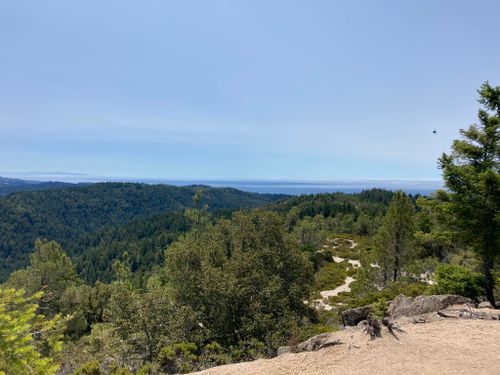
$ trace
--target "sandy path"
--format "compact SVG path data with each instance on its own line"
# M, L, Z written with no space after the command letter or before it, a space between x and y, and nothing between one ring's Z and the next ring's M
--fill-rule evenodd
M343 292L351 292L350 285L355 279L351 277L347 276L349 277L346 277L345 282L344 284L332 290L321 291L320 293L323 298L325 299L336 296Z
M343 341L343 345L326 348L321 351L296 354L288 353L272 359L223 366L196 373L206 375L234 375L238 374L253 375L319 375L390 374L420 375L467 374L496 375L500 374L500 321L466 320L449 320L437 320L427 324L408 324L403 327L407 333L399 335L399 341L388 334L384 334L383 338L370 341L368 337L358 329L349 329L332 334Z

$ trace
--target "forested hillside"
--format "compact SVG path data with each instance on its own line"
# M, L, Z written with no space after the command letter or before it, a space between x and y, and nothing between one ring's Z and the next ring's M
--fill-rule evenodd
M194 201L193 197L200 186L179 187L167 185L153 185L126 183L100 183L59 189L13 193L0 199L0 280L4 279L12 271L27 264L28 255L32 250L35 238L47 238L56 240L71 250L82 236L105 228L119 226L138 219L142 219L169 211L180 211L186 208L207 206L209 210L246 208L257 207L283 197L279 195L266 195L244 192L235 189L203 187L203 193L199 201Z
M126 251L136 284L141 285L144 278L154 268L163 263L165 248L179 237L182 233L186 233L194 225L194 220L182 212L168 212L143 219L135 220L122 226L107 227L101 230L83 236L75 242L71 243L71 248L67 249L73 258L79 274L87 283L92 284L96 281L111 282L113 275L113 261L120 259Z

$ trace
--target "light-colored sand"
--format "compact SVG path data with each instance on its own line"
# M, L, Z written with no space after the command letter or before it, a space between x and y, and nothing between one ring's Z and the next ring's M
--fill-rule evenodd
M347 276L345 280L344 284L332 290L327 290L319 292L321 296L325 299L335 296L338 296L340 293L345 292L351 292L350 285L355 279L349 276Z
M349 239L346 241L350 243L350 249L353 249L359 245L353 240Z
M288 353L272 359L222 366L196 373L206 375L318 375L390 374L418 375L475 374L500 375L500 321L495 321L446 319L424 324L407 323L402 327L407 333L399 334L399 341L385 331L382 338L371 341L368 336L359 329L349 329L332 334L341 340L344 344L327 348L314 352L294 354Z
M332 258L333 259L335 263L340 263L346 261L354 267L357 268L361 267L361 262L358 260L349 259L340 257L334 255ZM320 252L322 251L317 251Z

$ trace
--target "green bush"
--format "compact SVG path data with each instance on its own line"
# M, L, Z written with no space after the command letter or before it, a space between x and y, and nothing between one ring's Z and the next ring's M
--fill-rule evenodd
M169 345L163 348L158 355L158 359L163 369L169 373L185 373L196 370L196 365L198 358L196 354L197 346L193 343L179 343L177 344Z
M143 366L137 371L137 375L154 375L159 373L158 370L157 366L152 364L147 364Z
M260 358L267 358L266 345L262 342L254 338L244 341L240 341L238 345L239 346L231 347L231 355L234 361L238 362L241 361L249 361L254 360Z
M413 282L411 283L403 281L390 282L387 287L381 290L373 289L365 290L363 286L355 285L359 282L357 280L350 285L354 292L348 293L342 293L337 297L331 297L329 300L330 303L344 303L346 308L353 308L378 303L380 308L378 312L382 315L383 311L383 301L390 301L401 294L411 297L415 297L419 295L424 295L429 293L429 285L421 282Z
M481 295L482 275L463 266L450 264L440 264L436 269L434 278L437 284L432 288L432 292L436 294L455 294L474 299Z
M200 368L208 368L223 365L231 362L231 358L229 354L226 353L224 349L219 343L215 342L211 342L204 347L201 354L198 359L198 361Z
M133 375L129 370L116 364L112 364L109 369L108 372L109 375Z
M344 284L347 274L346 268L347 268L351 265L346 262L334 263L336 262L331 262L323 267L315 274L314 279L314 290L318 291L334 289L340 285Z
M381 319L387 316L388 305L387 301L383 298L380 298L372 303L372 315L374 318Z
M83 365L75 370L74 375L101 375L100 365L98 361L92 361Z

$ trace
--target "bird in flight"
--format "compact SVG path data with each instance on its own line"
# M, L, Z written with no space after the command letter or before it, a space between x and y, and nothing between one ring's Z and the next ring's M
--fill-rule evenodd
M437 132L435 128L433 131L433 134L437 134Z

